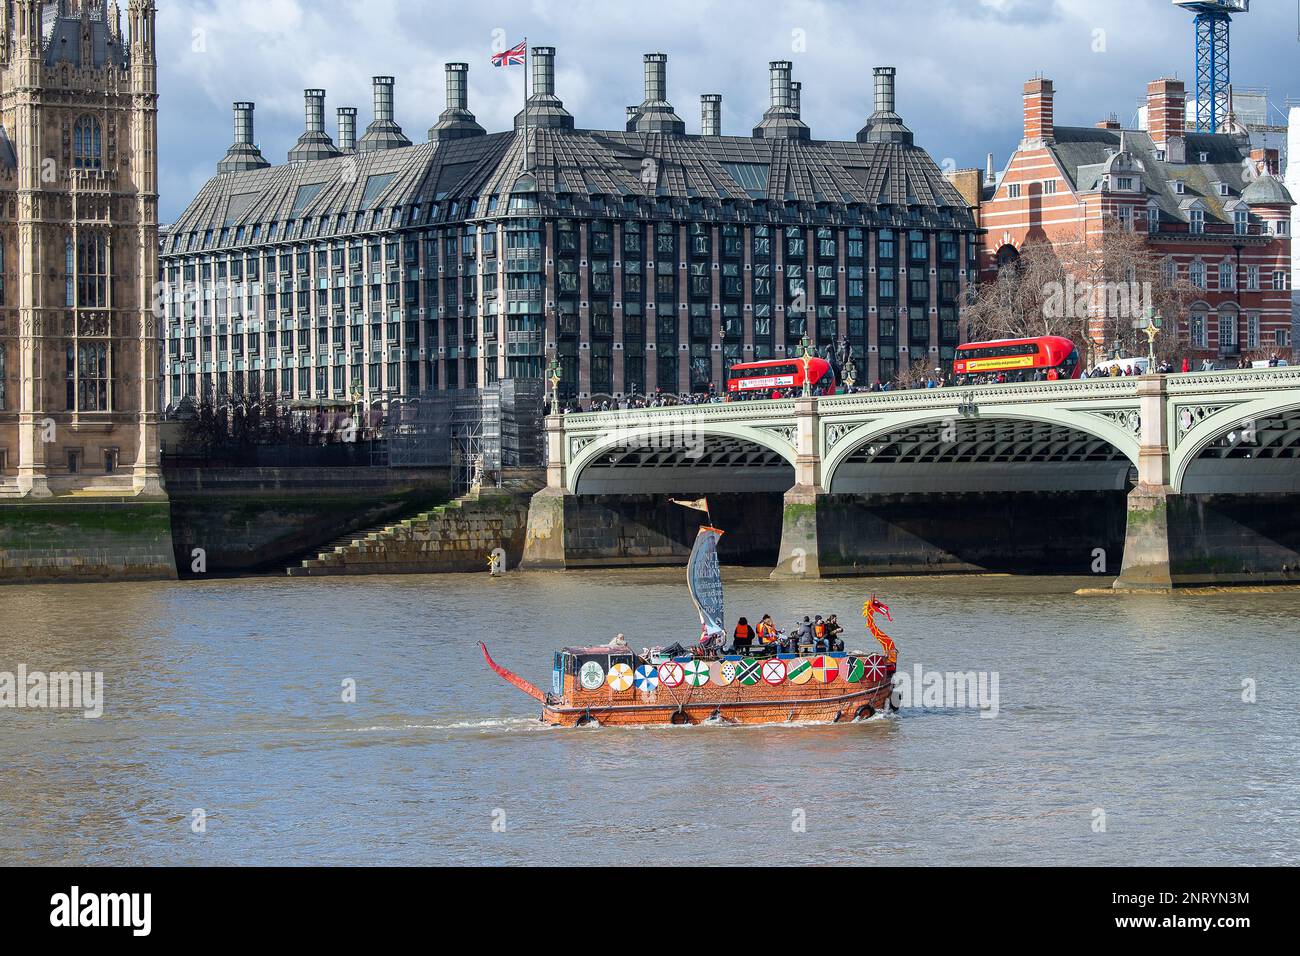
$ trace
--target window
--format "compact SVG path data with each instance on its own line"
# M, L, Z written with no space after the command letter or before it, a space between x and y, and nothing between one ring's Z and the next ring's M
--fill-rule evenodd
M4 344L0 344L0 410L6 409L6 387L7 369L6 362L7 348Z
M1237 314L1231 310L1220 313L1218 320L1219 349L1229 349L1235 346L1237 341Z
M85 116L77 120L73 133L73 162L74 168L98 170L102 168L102 140L101 129L97 121L91 117Z
M1275 339L1276 345L1283 347L1290 347L1291 343L1291 329L1277 329L1275 332Z
M1130 206L1122 206L1117 208L1118 220L1122 228L1127 231L1133 231L1134 225L1134 209Z
M1131 191L1134 189L1134 179L1130 177L1118 177L1118 190Z
M1288 274L1284 271L1278 270L1273 272L1273 289L1276 291L1285 291L1288 287Z
M106 342L70 344L66 349L67 381L66 392L67 410L80 412L111 411L111 395L109 383L110 349Z
M1047 195L1056 194L1058 182L1055 178L1051 180L1048 180L1043 183L1043 193Z
M1205 289L1207 286L1207 280L1206 276L1207 272L1205 263L1198 259L1190 263L1188 268L1189 272L1189 280L1194 287L1198 289Z
M1234 231L1236 235L1247 235L1249 227L1249 213L1247 210L1239 209L1234 212Z
M1218 279L1220 291L1229 291L1234 290L1236 285L1235 278L1235 268L1234 263L1230 260L1224 259L1219 265L1219 275Z
M1203 210L1199 209L1191 209L1189 216L1189 232L1194 235L1199 235L1204 233L1204 221L1205 215Z
M1249 313L1247 316L1247 348L1252 349L1256 349L1260 347L1260 316L1256 313Z
M1260 287L1260 271L1258 266L1251 265L1246 267L1246 289L1249 291L1259 291Z
M1180 180L1174 180L1172 183L1173 192L1177 195L1181 195L1185 194L1185 183Z
M1190 338L1193 348L1207 348L1207 315L1203 312L1194 312L1190 315L1189 326Z
M1286 236L1290 234L1289 225L1291 224L1286 220L1282 220L1280 219L1273 222L1273 231L1275 236Z
M1159 232L1160 226L1160 211L1159 206L1153 203L1148 206L1147 214L1148 218L1148 230L1149 234L1155 234Z
M1021 184L1010 184L1008 187L1008 198L1017 199L1021 196Z

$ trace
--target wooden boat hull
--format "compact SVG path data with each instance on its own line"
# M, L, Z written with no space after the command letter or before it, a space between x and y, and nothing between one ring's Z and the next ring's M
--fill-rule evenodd
M645 726L714 723L743 725L806 722L843 723L872 716L887 707L893 683L887 679L873 684L806 685L770 688L701 688L673 696L664 690L636 694L638 702L590 700L579 705L568 706L548 700L543 703L541 720L550 725L572 727L594 723L604 726ZM742 690L759 691L753 696L736 692ZM792 692L807 690L806 694L793 695ZM786 693L762 693L766 690Z

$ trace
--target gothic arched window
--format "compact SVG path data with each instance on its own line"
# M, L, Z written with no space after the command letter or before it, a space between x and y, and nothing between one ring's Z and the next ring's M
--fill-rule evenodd
M76 169L102 169L102 135L99 123L93 117L83 116L75 124L73 134L73 164Z

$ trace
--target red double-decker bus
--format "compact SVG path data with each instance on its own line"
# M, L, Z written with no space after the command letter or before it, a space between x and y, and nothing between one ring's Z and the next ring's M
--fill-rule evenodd
M954 357L953 374L960 377L993 376L1004 375L1007 381L1028 381L1040 378L1055 379L1076 379L1082 372L1078 347L1069 339L1054 335L1034 338L1014 339L967 343L958 347Z
M805 382L804 361L800 359L783 359L737 364L731 367L727 383L728 392L734 397L745 398L768 397L773 391L784 392L791 390L801 393ZM809 358L808 363L808 378L812 388L822 394L831 394L837 385L834 372L829 362L820 358Z

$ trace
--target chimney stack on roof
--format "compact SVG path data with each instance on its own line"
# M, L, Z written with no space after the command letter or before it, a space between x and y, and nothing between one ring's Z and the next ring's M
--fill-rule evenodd
M701 136L722 136L721 126L722 100L721 94L702 94L701 99Z
M412 143L403 133L400 126L394 121L394 78L390 76L377 76L373 78L374 110L374 118L358 144L358 150L362 152L377 151L408 146Z
M769 62L770 105L759 125L753 129L753 138L777 138L795 140L809 140L811 136L808 126L802 122L792 104L791 75L792 63L784 60Z
M1023 102L1023 140L1028 143L1050 144L1054 142L1054 88L1052 80L1039 77L1028 81L1024 87Z
M353 154L356 150L356 125L357 109L353 107L340 107L337 111L337 117L338 137L337 144L341 152Z
M460 62L445 64L446 86L446 108L435 125L429 130L428 137L431 142L436 142L485 135L485 131L468 108L468 97L467 84L469 67L467 63Z
M233 103L234 133L234 142L218 165L218 173L235 172L268 167L270 163L266 160L254 142L254 102L241 102Z
M671 104L667 101L666 82L667 55L660 53L644 54L645 100L638 109L636 132L648 133L685 134L685 124L675 113Z
M331 158L341 154L324 129L324 111L325 91L321 89L308 89L304 91L305 107L305 130L288 154L288 161L292 163Z
M1147 128L1155 147L1165 150L1169 161L1180 162L1185 158L1186 93L1183 81L1164 77L1149 84L1147 94Z
M873 69L875 110L862 130L856 136L858 143L895 143L911 145L914 141L912 132L906 127L896 110L896 67L877 67Z
M531 50L533 87L524 110L515 116L515 126L517 130L524 128L526 120L527 126L565 129L574 129L574 119L564 108L562 101L555 94L555 47L539 46Z

